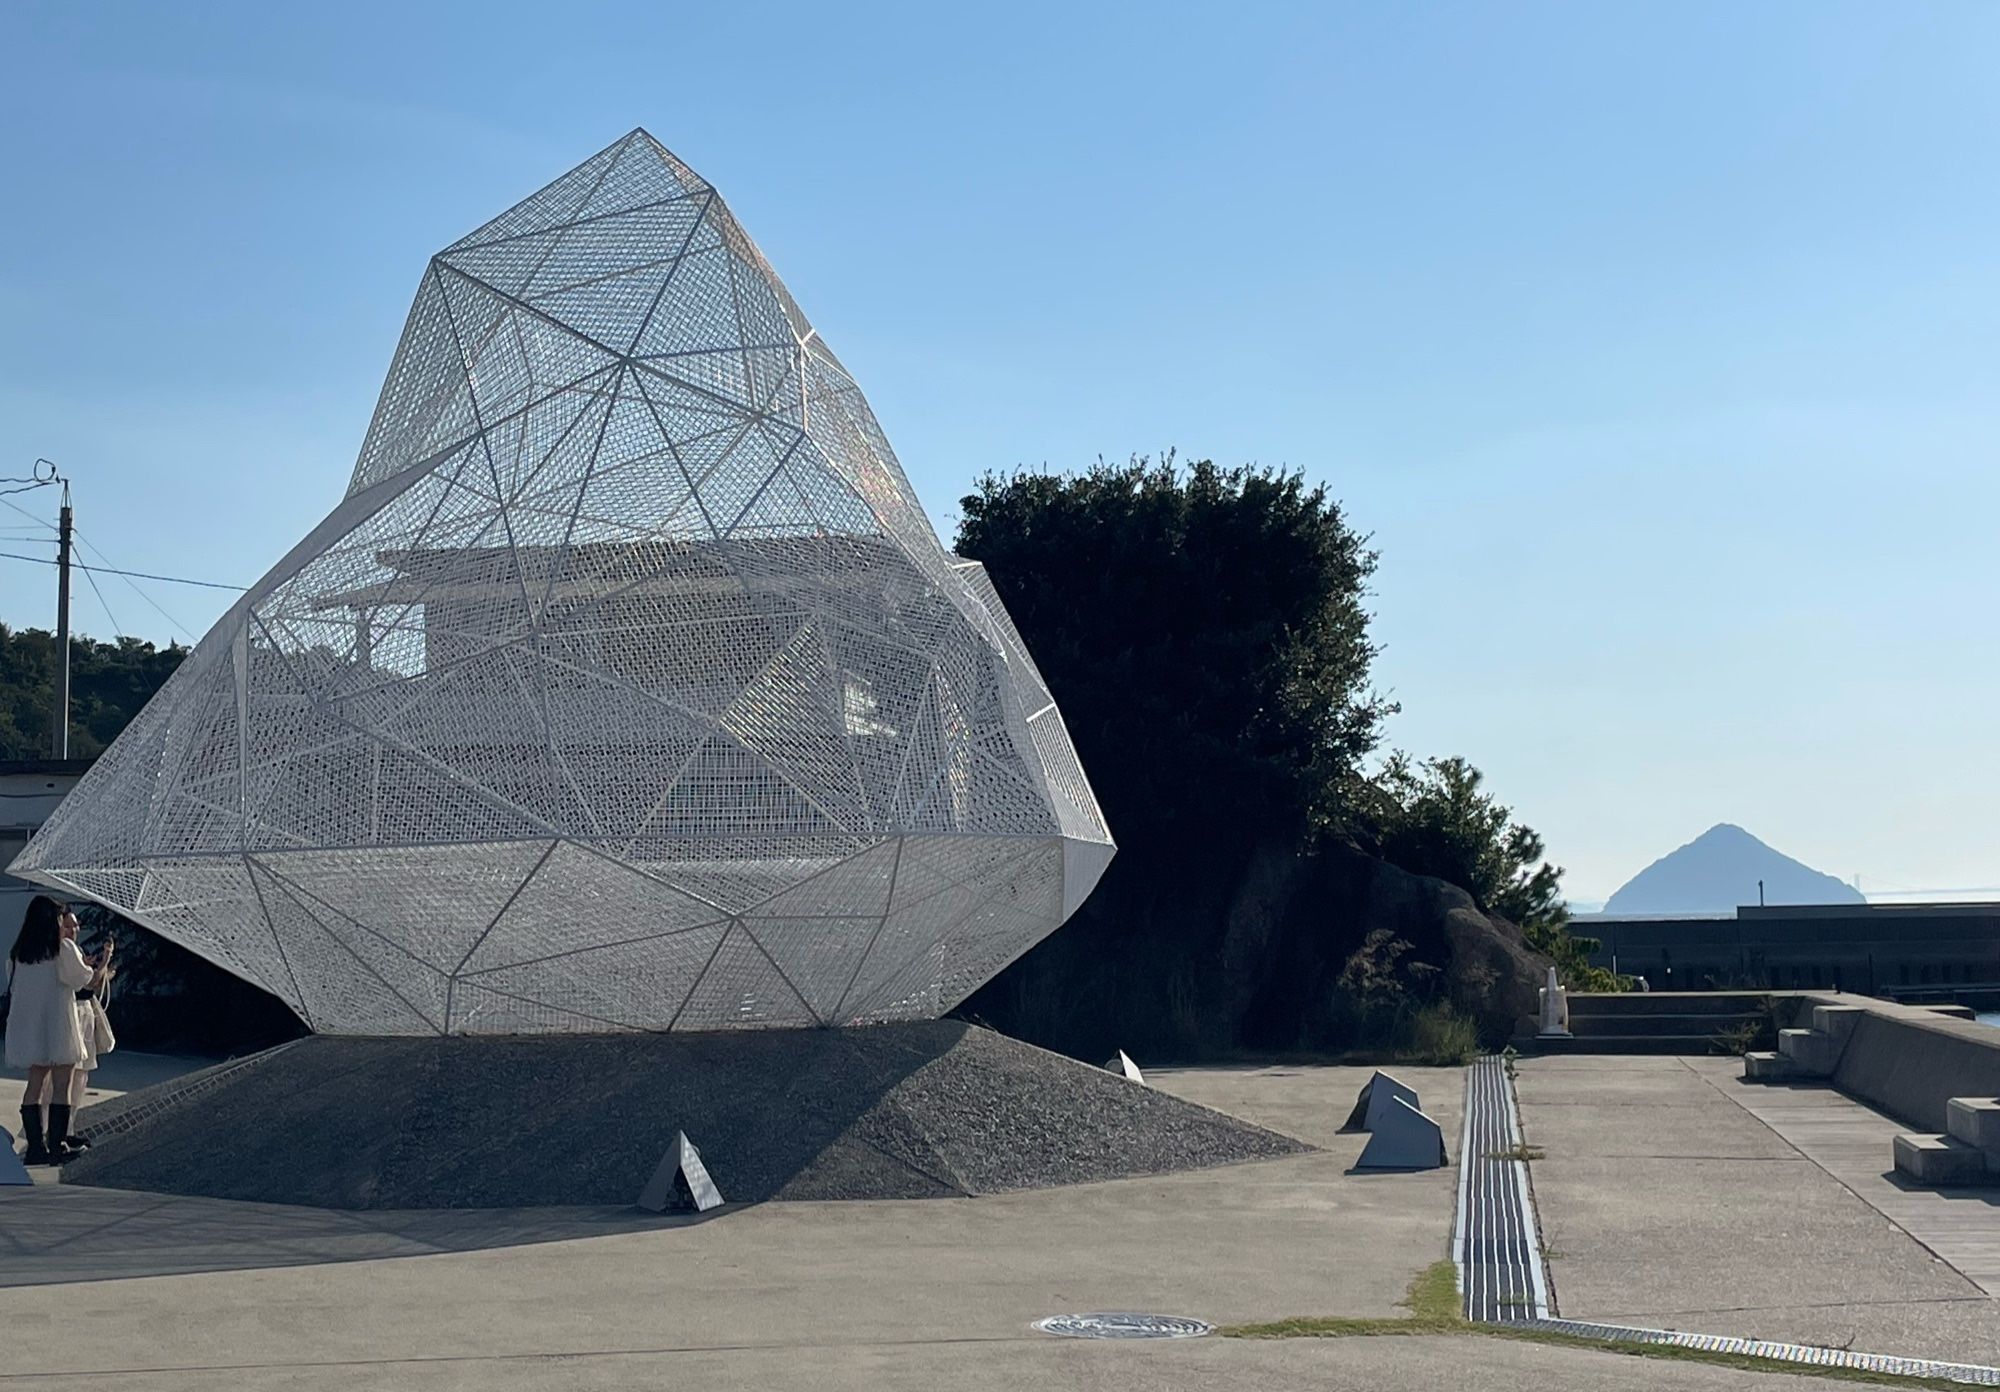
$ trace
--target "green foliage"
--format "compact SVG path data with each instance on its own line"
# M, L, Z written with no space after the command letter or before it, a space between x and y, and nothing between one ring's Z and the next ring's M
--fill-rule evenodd
M1307 487L1300 473L1138 459L1070 475L986 475L963 501L956 550L984 563L1053 692L1121 850L1103 881L1070 924L975 995L965 1008L1011 1033L1088 1057L1114 1045L1188 1058L1237 1045L1245 1018L1284 1013L1243 998L1247 982L1223 962L1224 924L1253 848L1308 848L1323 827L1336 824L1391 707L1370 688L1365 588L1376 558L1323 488Z
M1413 1011L1393 1050L1399 1059L1412 1063L1437 1066L1457 1066L1470 1063L1480 1052L1480 1038L1476 1022L1445 1001L1433 1001Z
M1511 811L1483 789L1483 774L1462 757L1454 756L1416 762L1399 752L1391 756L1373 782L1388 796L1378 805L1375 839L1382 855L1408 870L1445 879L1466 889L1481 905L1529 930L1563 923L1568 915L1560 896L1560 868L1543 861L1544 846L1535 832L1513 820Z
M1771 1051L1777 1048L1778 1032L1783 1025L1776 999L1766 994L1760 1000L1756 1017L1720 1030L1711 1040L1711 1046L1717 1053L1739 1056L1755 1051Z
M1416 762L1400 751L1388 759L1373 781L1376 796L1361 803L1365 815L1356 822L1360 836L1376 853L1411 872L1443 879L1464 888L1482 907L1521 926L1529 945L1554 960L1565 982L1578 990L1621 990L1621 978L1588 962L1598 942L1572 934L1560 890L1561 869L1546 860L1543 840L1483 788L1483 774L1462 757L1452 756Z
M1442 969L1413 957L1413 944L1384 928L1369 932L1341 967L1326 1007L1331 1038L1355 1045L1377 1048L1399 1061L1442 1066L1469 1063L1480 1050L1477 1022L1435 995Z
M1157 845L1167 857L1212 827L1218 813L1240 832L1278 831L1303 844L1309 832L1338 820L1354 772L1379 739L1381 721L1395 708L1370 689L1365 587L1377 560L1323 487L1308 488L1298 471L1219 467L1205 459L1180 468L1171 456L1156 463L1142 457L1072 475L986 475L963 503L956 550L983 562L1061 703L1073 737L1125 846Z
M70 754L83 759L101 753L185 658L189 650L174 644L162 649L136 638L122 637L107 643L72 635L71 648ZM56 666L56 640L52 633L37 628L13 629L0 624L0 759L29 759L49 756Z

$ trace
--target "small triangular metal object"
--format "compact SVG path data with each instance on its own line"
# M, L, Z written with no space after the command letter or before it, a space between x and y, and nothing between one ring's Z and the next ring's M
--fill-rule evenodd
M1442 1132L1437 1122L1397 1096L1377 1119L1369 1141L1355 1164L1357 1169L1425 1170L1442 1167L1447 1161Z
M1343 1127L1343 1131L1374 1131L1382 1115L1394 1100L1400 1099L1414 1109L1420 1109L1420 1101L1416 1090L1378 1069L1358 1094L1356 1103Z
M13 1148L14 1138L12 1132L0 1126L0 1137L5 1137L4 1147L0 1147L0 1186L31 1186L33 1181L20 1157Z
M673 1142L638 1199L638 1206L651 1212L664 1212L671 1208L705 1212L723 1204L724 1200L708 1172L697 1149L683 1132L677 1131Z
M1127 1080L1144 1085L1145 1081L1141 1071L1135 1063L1121 1048L1114 1057L1105 1064L1106 1071L1120 1074Z

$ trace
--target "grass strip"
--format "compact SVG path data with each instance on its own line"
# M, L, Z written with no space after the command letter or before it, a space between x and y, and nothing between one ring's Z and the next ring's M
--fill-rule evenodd
M1621 1339L1603 1339L1497 1324L1478 1323L1465 1319L1453 1262L1438 1261L1419 1274L1400 1303L1411 1312L1402 1317L1297 1317L1268 1322L1225 1326L1216 1331L1224 1337L1257 1339L1364 1337L1439 1335L1504 1339L1670 1361L1689 1362L1756 1372L1779 1373L1906 1388L1964 1389L1968 1384L1941 1377L1905 1375L1861 1369L1804 1364L1781 1359Z

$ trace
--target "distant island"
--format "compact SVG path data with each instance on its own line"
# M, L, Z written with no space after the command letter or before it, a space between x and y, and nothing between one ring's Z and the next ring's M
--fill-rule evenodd
M1834 876L1812 868L1768 846L1741 827L1725 823L1714 826L1689 843L1652 863L1617 890L1602 907L1605 914L1732 913L1738 906L1759 904L1759 881L1766 904L1858 904L1867 902L1858 890Z

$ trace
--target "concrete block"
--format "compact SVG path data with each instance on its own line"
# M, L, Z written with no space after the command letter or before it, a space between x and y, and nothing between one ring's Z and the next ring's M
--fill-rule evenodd
M1822 1077L1831 1075L1837 1067L1841 1050L1841 1045L1830 1036L1810 1029L1787 1029L1779 1031L1779 1052L1790 1059L1799 1073L1808 1076Z
M2000 1162L2000 1098L1951 1098L1947 1104L1947 1134L1953 1138L1986 1151L1992 1159Z
M638 1206L652 1212L664 1212L671 1206L703 1213L721 1205L724 1201L703 1163L698 1151L683 1132L677 1132L673 1142L638 1199Z
M14 1149L14 1136L5 1128L0 1126L0 1137L4 1137L4 1142L0 1142L0 1186L32 1186L33 1181L19 1156Z
M1815 1005L1811 1013L1811 1027L1815 1032L1827 1035L1842 1045L1846 1043L1860 1017L1866 1013L1862 1008L1854 1006L1837 1006Z
M1145 1081L1141 1071L1133 1060L1121 1048L1114 1057L1105 1064L1106 1070L1119 1075L1130 1081L1144 1085Z
M1896 1170L1922 1184L1936 1186L1982 1184L1994 1181L1984 1151L1947 1136L1904 1134L1894 1138L1893 1151Z
M1870 1006L1843 1051L1834 1081L1842 1091L1927 1133L1946 1132L1948 1103L1954 1097L2000 1097L2000 1029L1946 1018L1928 1010L1882 1004Z
M1355 1104L1342 1129L1346 1131L1374 1131L1381 1116L1397 1099L1420 1111L1421 1105L1417 1091L1378 1069L1362 1088Z
M1746 1080L1768 1082L1782 1081L1799 1076L1797 1068L1789 1057L1770 1051L1755 1051L1744 1054L1745 1071L1744 1076Z
M1447 1163L1442 1131L1437 1122L1399 1097L1392 1097L1378 1116L1369 1141L1356 1163L1356 1169L1428 1170L1441 1167Z

